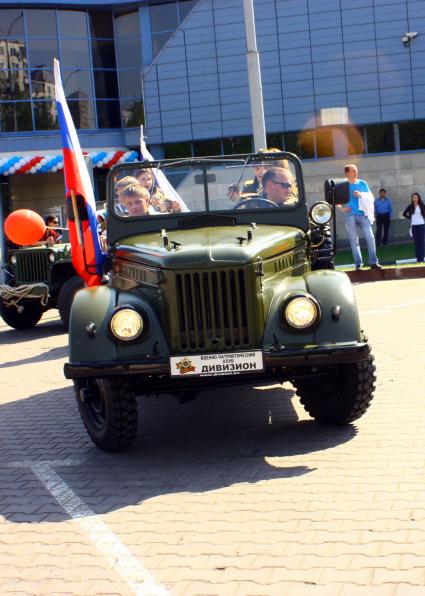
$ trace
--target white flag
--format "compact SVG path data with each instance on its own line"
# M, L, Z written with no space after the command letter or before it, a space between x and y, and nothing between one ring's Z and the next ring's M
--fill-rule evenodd
M158 186L167 199L178 202L181 207L181 212L188 212L190 211L184 202L166 177L164 173L156 168L152 168L152 172L156 180ZM143 160L150 161L155 161L155 160L148 150L144 141L143 126L141 126L140 129L141 136L140 137L140 150Z

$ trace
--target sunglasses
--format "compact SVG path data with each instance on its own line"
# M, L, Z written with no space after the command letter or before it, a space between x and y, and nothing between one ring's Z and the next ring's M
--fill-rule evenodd
M275 180L270 180L275 184L279 185L283 188L286 189L290 189L292 186L292 184L287 182L283 182Z

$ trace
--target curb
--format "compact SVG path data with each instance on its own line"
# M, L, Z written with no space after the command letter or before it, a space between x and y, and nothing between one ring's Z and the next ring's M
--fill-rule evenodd
M345 272L353 283L358 283L378 281L402 279L408 279L421 278L425 277L425 265L411 266L399 266L398 265L385 267L381 270L369 269L364 269L359 271L355 270L346 270Z

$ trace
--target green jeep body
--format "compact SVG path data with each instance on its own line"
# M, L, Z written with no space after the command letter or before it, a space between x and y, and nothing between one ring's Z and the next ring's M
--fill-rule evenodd
M68 362L65 366L65 377L73 379L80 412L91 439L101 448L110 451L126 448L136 438L138 393L172 393L182 401L192 399L198 391L217 386L292 381L306 410L318 421L333 424L346 424L364 414L373 396L375 375L372 353L362 332L352 287L347 275L334 270L326 203L307 209L300 161L291 154L261 153L251 155L136 164L116 167L109 175L107 240L109 248L108 284L83 290L76 295L71 312ZM125 175L135 176L140 169L154 167L164 172L182 198L182 211L134 217L124 214L116 199L115 183ZM270 205L264 190L256 197L248 196L235 206L223 197L229 180L241 186L259 163L266 168L283 164L292 177L293 202ZM126 316L142 320L142 331L130 338L119 334L133 333L132 322L126 323ZM301 318L302 327L294 327L290 312ZM115 325L119 317L124 323L117 336Z
M68 326L71 303L76 291L84 286L83 281L77 276L71 261L71 248L70 243L47 246L40 246L16 248L8 250L8 260L7 269L8 277L7 284L0 285L0 314L6 323L10 326L17 329L26 329L36 325L45 311L51 308L58 308L63 323Z

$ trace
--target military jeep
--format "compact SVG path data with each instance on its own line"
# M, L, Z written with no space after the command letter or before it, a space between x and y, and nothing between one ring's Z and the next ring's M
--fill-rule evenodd
M71 304L75 293L84 286L84 282L76 273L71 262L71 244L57 244L52 246L39 246L14 248L9 250L6 270L8 279L6 284L0 285L0 315L7 324L16 329L27 329L35 326L45 311L51 308L57 308L64 325L68 327Z
M352 287L347 274L333 270L333 251L329 226L333 209L323 200L307 208L300 161L294 155L284 152L149 162L117 166L109 172L107 238L109 252L107 284L80 290L72 304L69 334L69 362L65 364L65 377L73 380L78 407L89 436L98 447L107 451L123 450L133 442L137 433L137 394L173 394L183 402L194 398L198 392L213 387L291 381L306 411L321 424L344 425L356 420L367 410L374 393L375 367L370 347L362 331ZM156 211L135 212L114 187L125 176L135 176L140 168L151 168L169 207ZM263 186L257 194L241 195L233 202L228 198L227 189L242 188L259 164L264 167Z

